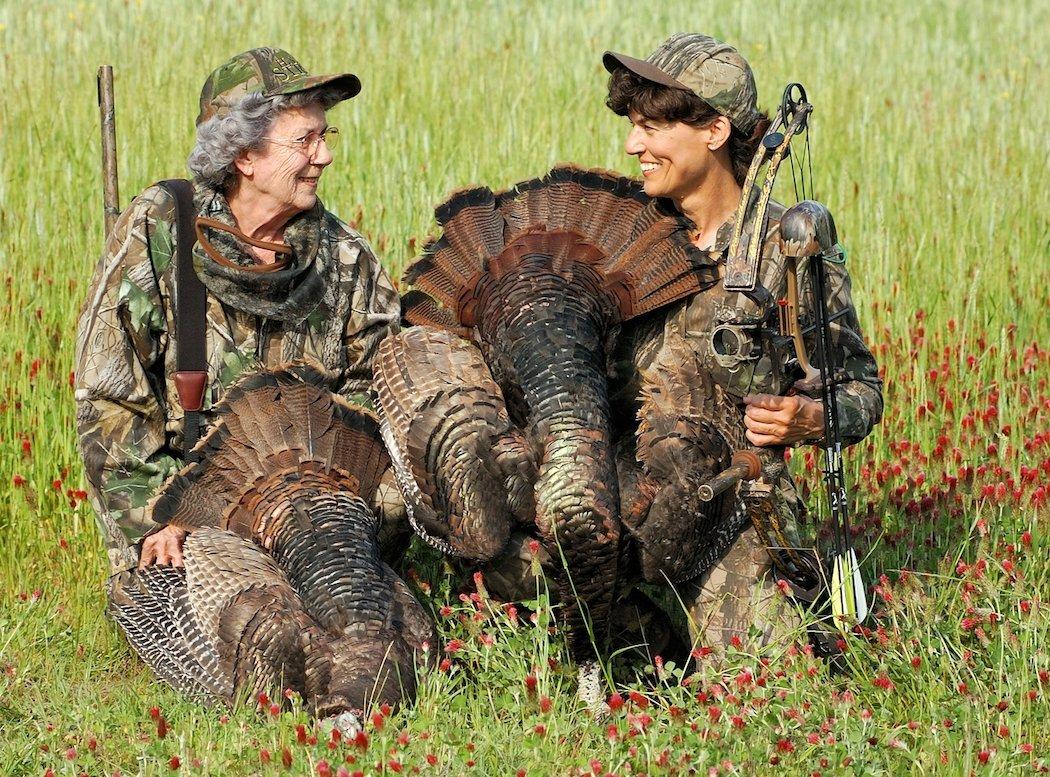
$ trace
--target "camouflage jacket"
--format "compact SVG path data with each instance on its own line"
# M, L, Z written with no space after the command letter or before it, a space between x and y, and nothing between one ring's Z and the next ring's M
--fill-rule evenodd
M176 368L176 331L174 319L174 202L166 190L155 185L145 190L123 213L108 238L79 319L75 369L78 437L92 500L106 544L113 573L135 565L139 540L159 527L151 518L149 501L159 487L182 464L182 412L171 377ZM220 401L226 388L246 369L304 360L316 365L329 378L331 389L347 397L367 398L371 379L371 359L378 342L398 327L399 301L395 288L365 239L318 204L301 222L310 236L311 271L292 281L290 298L308 282L315 289L296 312L281 309L281 289L268 304L254 305L251 292L238 291L238 270L225 269L221 286L207 281L206 332L208 383L202 417L207 424L210 408ZM198 208L206 199L209 217L232 220L224 199L196 191ZM211 243L228 259L244 266L245 256L235 256L237 244L228 240ZM201 268L200 245L194 248L195 267Z
M611 396L614 417L635 418L642 371L654 363L666 341L682 338L692 346L716 381L736 398L759 393L784 395L799 377L784 370L790 351L778 346L770 333L776 326L777 300L786 297L786 268L777 243L779 220L785 209L780 204L770 202L758 283L769 293L761 303L739 292L726 292L720 280L714 286L625 326L612 362ZM844 444L852 444L865 437L880 420L883 408L882 385L876 361L865 344L851 297L850 279L844 264L827 263L829 316L841 314L829 324L835 364L844 368L846 381L836 388L840 429ZM806 512L790 474L785 469L772 495L785 532L793 541L797 520ZM723 277L733 225L732 219L721 226L708 253ZM733 350L718 342L726 327L754 344L747 358L735 359L717 351ZM798 274L800 319L804 328L813 321L809 273L801 266ZM817 367L815 335L812 331L803 336L813 364ZM750 234L755 224L745 224L745 235ZM819 401L819 394L808 394Z
M720 283L625 327L618 351L613 358L614 396L626 401L637 395L641 372L654 362L666 338L683 338L692 346L718 383L735 397L760 393L784 395L799 377L784 369L792 351L779 345L770 334L776 327L776 302L787 294L786 268L777 244L779 220L785 209L780 204L770 202L758 284L769 293L759 302L740 292L727 292ZM853 444L867 435L882 416L882 384L875 359L864 342L851 295L850 279L845 264L828 263L827 267L831 339L835 364L845 370L846 381L837 388L840 428L844 443ZM731 219L722 225L708 254L723 276L733 224ZM800 319L804 329L813 322L809 273L802 266L798 272ZM738 359L726 345L727 339L753 343L751 352ZM803 335L811 361L817 366L815 333L811 330ZM820 395L808 394L819 401Z

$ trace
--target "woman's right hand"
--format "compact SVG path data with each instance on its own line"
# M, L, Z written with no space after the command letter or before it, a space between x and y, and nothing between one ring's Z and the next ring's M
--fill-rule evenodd
M140 553L139 565L140 569L147 567L154 563L176 567L184 566L182 547L188 532L176 526L168 525L159 531L146 537L143 541Z

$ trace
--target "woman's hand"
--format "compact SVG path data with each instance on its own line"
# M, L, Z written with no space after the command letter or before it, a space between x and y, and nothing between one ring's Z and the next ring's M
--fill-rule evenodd
M139 562L140 570L154 563L179 567L184 566L182 551L183 544L188 532L178 527L169 525L157 532L145 538L142 543Z
M824 433L823 403L803 395L783 396L759 394L746 396L742 399L746 405L744 421L747 439L756 446L791 445L801 441L821 438Z

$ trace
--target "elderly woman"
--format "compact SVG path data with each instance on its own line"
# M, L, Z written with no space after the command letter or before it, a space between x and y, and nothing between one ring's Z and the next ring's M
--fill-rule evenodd
M360 92L360 81L352 74L311 76L287 51L259 47L236 56L209 75L201 94L195 146L187 163L193 174L197 242L193 249L193 267L206 290L205 342L207 363L201 426L228 386L246 369L306 361L322 372L330 389L348 398L368 399L373 351L380 340L397 327L400 302L390 280L364 238L324 208L317 194L320 179L331 161L338 130L327 122L326 111ZM167 189L154 184L137 197L115 225L95 273L79 322L76 367L77 424L86 473L114 575L137 565L182 564L183 530L160 526L151 518L150 499L184 459L184 418L175 386L176 340L194 323L175 321L176 203Z
M694 224L694 242L723 273L736 210L745 193L742 187L750 161L770 122L757 106L757 93L751 68L737 50L704 34L673 34L645 60L607 51L603 62L610 74L607 107L630 121L624 151L638 160L646 194L667 199ZM645 322L623 341L636 344L633 353L623 355L625 396L631 397L640 373L664 354L689 348L722 387L745 407L746 436L753 445L777 447L819 443L825 430L821 397L793 390L794 378L785 367L783 353L761 332L759 347L750 362L730 366L717 358L714 331L723 323L765 321L786 292L785 267L775 239L783 206L773 204L765 225L744 224L749 233L764 227L760 283L768 293L748 295L726 291L720 283L672 306L654 319ZM695 639L719 647L747 637L753 628L767 640L784 621L775 611L776 592L770 550L749 524L719 561L682 590ZM851 298L849 277L843 265L829 265L829 308L832 315L831 334L837 362L845 367L846 380L837 387L840 434L851 444L865 437L880 419L883 406L878 366L863 340ZM804 509L790 475L785 473L770 498L788 535ZM808 302L808 289L799 296ZM814 353L811 334L808 352Z

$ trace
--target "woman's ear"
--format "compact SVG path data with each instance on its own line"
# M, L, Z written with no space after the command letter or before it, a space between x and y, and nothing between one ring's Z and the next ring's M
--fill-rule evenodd
M254 155L251 149L244 150L235 158L233 163L237 170L242 176L249 177L252 175L254 168Z
M732 128L729 119L723 116L719 116L708 127L711 133L708 143L710 151L715 151L726 145L731 134Z

